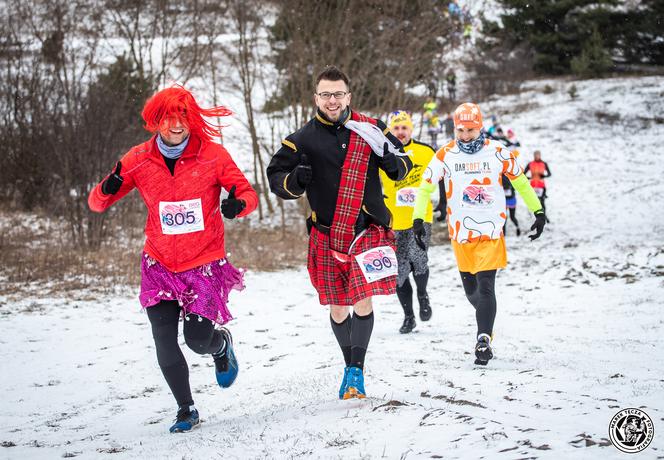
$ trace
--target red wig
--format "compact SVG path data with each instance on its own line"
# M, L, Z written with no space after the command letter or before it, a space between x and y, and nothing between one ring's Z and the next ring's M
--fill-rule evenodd
M222 106L205 109L200 107L190 92L180 85L175 85L158 92L146 101L141 115L145 122L144 128L153 133L158 131L164 121L180 120L191 132L202 140L212 141L214 137L221 137L221 126L211 123L202 117L223 117L233 114L230 110Z

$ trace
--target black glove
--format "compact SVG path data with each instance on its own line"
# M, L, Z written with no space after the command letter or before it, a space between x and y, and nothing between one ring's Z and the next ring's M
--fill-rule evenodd
M539 210L535 212L535 216L536 220L534 224L531 226L531 230L535 230L537 232L533 235L529 235L529 239L533 240L537 239L542 234L544 227L546 223L546 218L545 214L543 210Z
M103 194L108 195L115 195L119 190L123 182L123 178L120 174L122 166L121 162L119 160L116 165L115 171L105 179L102 183L101 190Z
M389 174L393 174L398 172L398 162L397 158L395 154L389 151L388 143L384 143L384 147L383 156L379 160L380 166L385 172Z
M246 205L245 201L240 199L236 199L235 196L236 186L234 185L231 189L227 198L222 200L221 207L221 211L224 217L228 219L233 219L241 212L245 209Z
M426 250L425 240L426 234L422 219L414 219L412 228L416 244L423 250Z
M302 154L300 162L294 171L295 178L299 186L304 189L311 182L312 178L312 171L311 167L308 162L307 154Z

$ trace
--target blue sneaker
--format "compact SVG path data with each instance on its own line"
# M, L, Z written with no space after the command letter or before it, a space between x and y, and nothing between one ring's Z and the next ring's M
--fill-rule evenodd
M366 397L366 393L364 387L364 381L363 370L357 367L349 367L348 374L346 382L347 387L344 393L343 398L345 400L353 398L357 398L362 399Z
M220 331L225 341L225 347L221 353L216 353L212 354L214 360L215 366L216 379L219 385L223 388L227 388L231 386L237 377L239 369L237 360L234 353L231 333L227 329L222 327Z
M344 395L346 391L348 375L350 367L346 366L344 369L344 373L340 388L339 389L339 399L344 399Z
M172 433L176 433L187 432L192 430L200 425L200 420L198 411L192 406L191 409L187 407L179 409L177 415L175 424L171 426L169 431Z

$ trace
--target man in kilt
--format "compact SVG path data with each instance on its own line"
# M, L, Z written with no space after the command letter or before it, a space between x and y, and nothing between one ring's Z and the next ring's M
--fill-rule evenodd
M378 295L390 295L396 292L396 260L390 214L384 203L378 171L382 169L392 180L402 180L412 168L412 162L403 153L400 142L391 134L385 124L350 109L351 96L348 77L336 67L327 67L317 78L314 98L317 109L315 116L302 128L286 137L270 162L267 172L272 192L284 199L297 199L306 193L312 213L307 222L310 233L307 265L311 281L318 293L320 305L329 305L331 326L343 354L345 362L344 376L339 391L339 399L364 398L364 363L374 321L371 297ZM350 305L354 308L352 318L349 309Z

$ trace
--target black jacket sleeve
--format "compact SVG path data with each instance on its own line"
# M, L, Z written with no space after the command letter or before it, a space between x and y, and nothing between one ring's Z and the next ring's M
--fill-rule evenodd
M397 165L398 167L397 172L389 172L383 169L388 177L392 180L397 181L402 180L406 177L413 167L412 162L408 156L404 155L402 156L397 156ZM392 145L397 148L403 153L403 144L390 132L385 123L380 120L377 120L377 126L380 127L387 138L392 144Z
M294 172L301 160L301 153L297 151L297 147L291 136L282 141L282 146L273 156L267 169L267 174L271 191L278 196L284 199L296 199L303 195L305 190L297 182Z
M545 168L547 175L543 177L551 177L551 173L549 168L548 163L544 162Z

